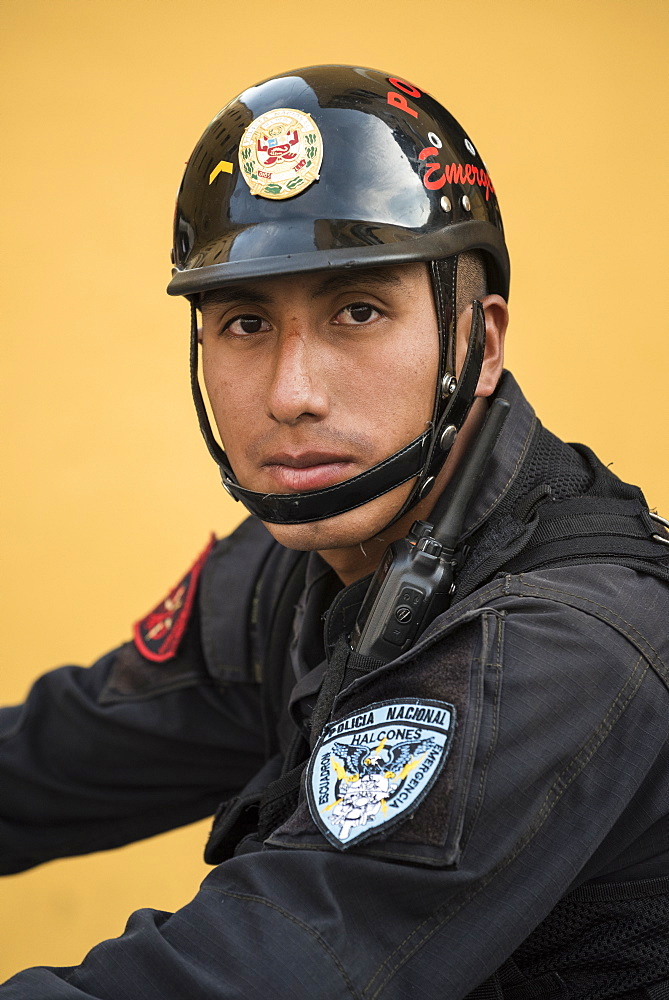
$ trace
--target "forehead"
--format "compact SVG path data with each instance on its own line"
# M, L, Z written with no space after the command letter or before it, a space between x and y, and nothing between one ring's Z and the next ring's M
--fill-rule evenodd
M298 289L310 297L317 298L351 290L388 292L396 294L432 294L427 265L422 263L409 263L400 265L310 272L292 275L253 278L220 287L201 294L199 305L203 308L212 305L224 305L242 300L251 300L261 303L270 303Z

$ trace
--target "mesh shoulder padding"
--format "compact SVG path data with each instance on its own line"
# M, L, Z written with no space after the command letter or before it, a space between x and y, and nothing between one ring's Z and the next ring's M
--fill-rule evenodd
M570 996L592 1000L617 997L669 977L669 878L629 883L586 886L566 896L515 952L513 957L519 968L530 981L549 972L558 972L570 990Z
M526 526L516 513L521 500L540 487L550 487L550 497L554 500L563 500L582 495L587 491L593 480L593 473L588 463L575 449L561 441L538 422L528 452L515 481L498 505L491 518L469 541L470 551L456 580L455 600L462 599L480 584L479 568L498 553L511 550L516 542L522 546Z
M591 484L593 476L588 464L576 450L539 425L537 436L517 481L502 502L501 509L512 509L520 498L530 492L538 485L545 484L550 485L552 498L557 501L583 494Z

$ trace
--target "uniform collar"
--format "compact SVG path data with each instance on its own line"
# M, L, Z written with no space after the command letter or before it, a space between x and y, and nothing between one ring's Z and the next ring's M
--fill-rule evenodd
M508 371L504 371L493 398L501 398L510 402L510 409L491 458L486 469L482 483L465 516L464 529L467 535L478 529L490 516L514 484L528 450L537 422L535 411L523 394L513 375Z
M308 558L305 587L297 606L290 648L290 656L296 678L304 677L324 655L322 626L324 615L336 595L337 599L331 631L336 637L345 625L349 631L364 592L359 581L343 589L334 572L315 551ZM465 531L468 535L486 521L513 485L528 449L537 421L535 413L511 373L504 371L494 397L505 398L510 404L510 410L487 468L482 485L465 516Z

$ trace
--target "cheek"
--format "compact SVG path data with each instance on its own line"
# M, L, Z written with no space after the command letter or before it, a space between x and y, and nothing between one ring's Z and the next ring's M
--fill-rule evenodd
M249 419L248 406L249 393L246 393L244 371L239 371L226 359L220 357L215 345L211 346L205 340L202 347L202 381L211 412L223 443L228 450L240 436Z
M203 378L208 393L218 396L231 393L249 391L249 384L257 382L259 369L257 361L249 360L244 353L230 348L224 339L204 333L201 347L201 358Z
M220 430L220 425L226 399L228 398L227 383L219 367L213 361L210 353L203 345L202 352L202 380L207 399Z
M377 358L375 366L367 375L363 386L364 398L374 401L378 411L385 415L384 426L392 433L394 428L402 444L421 433L432 417L439 358L438 337L435 330L434 338L405 337L397 348Z

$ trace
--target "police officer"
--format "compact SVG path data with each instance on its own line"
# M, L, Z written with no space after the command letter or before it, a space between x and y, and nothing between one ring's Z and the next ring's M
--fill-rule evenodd
M293 71L252 87L225 108L205 131L186 168L176 208L171 293L191 301L191 382L201 427L227 491L252 514L230 538L210 545L125 644L88 669L66 667L39 680L24 707L2 712L0 860L4 872L18 871L53 857L112 847L217 811L205 856L216 866L191 903L175 914L138 911L121 938L101 944L75 969L28 969L0 988L1 999L298 997L456 1000L462 997L648 998L669 996L669 747L668 534L636 488L620 482L583 446L566 446L542 427L510 373L502 371L509 266L494 185L473 143L445 109L412 83L368 69L330 66ZM217 426L211 428L199 386L201 372Z

